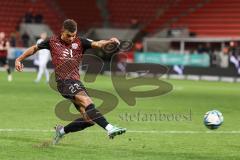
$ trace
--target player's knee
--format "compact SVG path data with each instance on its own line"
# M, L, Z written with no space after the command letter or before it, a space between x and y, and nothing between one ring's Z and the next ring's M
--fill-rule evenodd
M85 108L91 104L92 102L92 101L89 97L85 96L75 96L75 101L76 99L77 104L83 106Z
M83 104L84 108L86 108L91 104L93 103L90 98L86 98L86 100L85 98Z

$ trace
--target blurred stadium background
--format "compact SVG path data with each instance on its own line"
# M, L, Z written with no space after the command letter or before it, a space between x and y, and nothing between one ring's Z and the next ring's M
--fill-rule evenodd
M6 160L19 159L113 159L170 159L181 160L192 159L213 160L240 159L239 148L239 135L240 131L238 126L240 110L239 92L240 72L240 0L67 0L0 0L0 32L4 32L11 46L8 53L9 65L14 71L14 61L28 47L34 45L42 32L47 32L48 36L60 33L62 22L67 18L72 18L78 22L78 35L95 40L106 39L116 37L122 40L134 42L131 50L126 51L127 57L119 55L117 68L113 72L126 72L133 76L140 74L133 71L149 68L148 77L162 77L173 86L173 91L166 95L147 99L137 99L136 107L130 108L120 97L118 107L107 116L112 122L128 128L129 132L125 135L117 138L113 141L108 141L104 132L98 127L94 127L86 131L66 137L60 145L55 147L48 146L48 142L55 133L50 129L57 123L68 123L57 118L54 112L54 106L63 98L51 90L45 83L34 84L35 75L34 56L28 58L24 63L26 73L13 73L13 79L11 83L7 82L5 70L0 68L0 86L0 159ZM105 61L102 73L94 83L86 83L87 87L91 87L109 92L117 96L109 77L111 54L105 54L101 51L90 50L85 54L96 54ZM225 120L224 125L215 131L209 131L203 124L202 119L207 110L218 109L223 113ZM185 114L191 117L185 121L177 121L142 119L136 119L138 112L149 115L159 111L169 114ZM163 75L160 70L152 69L156 64L169 67L169 71ZM124 119L124 115L132 116L134 120ZM147 85L139 90L153 89ZM87 63L94 66L95 61L88 61ZM97 105L101 103L98 99L94 99ZM50 61L47 68L53 68ZM93 68L92 73L99 71ZM83 73L86 68L82 67Z
M41 32L46 32L50 35L59 33L61 28L62 21L67 18L74 18L79 24L78 29L81 36L97 40L104 39L115 36L122 40L129 40L135 43L132 50L128 52L128 57L127 61L129 64L144 63L157 63L171 67L170 74L199 75L207 75L212 76L204 78L215 80L240 81L237 79L221 78L224 77L233 77L237 78L240 72L238 61L239 51L240 32L239 13L238 9L240 4L238 0L153 0L149 1L143 0L129 0L125 1L107 0L73 1L55 0L51 1L39 0L11 0L7 1L1 1L0 9L1 21L0 30L5 33L11 44L11 50L9 54L9 59L13 60L22 53L25 47L35 44ZM107 55L96 53L108 63L112 55ZM198 79L202 77L191 77L189 78ZM104 69L108 71L107 63ZM32 63L26 64L30 68Z

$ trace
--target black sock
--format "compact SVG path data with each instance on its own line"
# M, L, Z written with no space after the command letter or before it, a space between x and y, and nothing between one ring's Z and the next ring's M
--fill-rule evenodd
M83 130L88 127L92 126L95 124L86 121L82 118L78 118L80 119L77 119L72 122L71 123L64 127L64 131L66 134L72 132L76 132L82 130Z
M96 123L104 129L105 129L105 127L109 124L102 114L95 108L94 104L90 104L90 105L86 107L86 113L90 119Z
M11 72L10 68L7 68L7 72L9 76L11 73Z

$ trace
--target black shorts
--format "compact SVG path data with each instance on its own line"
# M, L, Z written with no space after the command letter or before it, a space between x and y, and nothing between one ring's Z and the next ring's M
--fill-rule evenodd
M0 57L0 65L7 65L8 64L8 60L7 57Z
M75 95L82 91L84 91L88 94L87 90L86 89L82 83L81 81L75 80L58 80L57 82L57 86L58 90L61 94L63 97L68 99L73 100L75 99Z

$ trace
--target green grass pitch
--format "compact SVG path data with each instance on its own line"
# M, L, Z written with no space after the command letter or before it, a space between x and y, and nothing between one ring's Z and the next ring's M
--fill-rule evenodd
M33 82L36 75L35 73L14 73L14 81L10 83L7 82L5 72L0 72L0 159L3 160L75 160L98 160L102 159L107 160L119 159L140 160L184 160L188 159L195 160L226 160L240 159L240 128L239 124L240 120L240 83L234 83L176 80L166 80L173 85L173 90L168 94L157 97L137 99L137 103L135 107L130 107L119 97L119 103L116 109L105 115L111 123L128 128L127 133L112 140L108 139L105 131L96 125L81 132L70 134L64 137L60 144L56 146L48 145L54 135L53 128L57 123L64 124L68 123L57 118L54 111L55 105L63 99L58 93L49 88L47 84L42 81L39 85ZM203 124L203 117L206 111L218 108L223 114L224 118L224 124L218 129L214 131L208 130ZM85 83L85 86L109 92L117 96L116 92L113 87L110 78L106 76L98 76L96 83ZM185 118L179 120L165 119L151 119L147 116L159 112L166 115L185 115ZM96 104L100 104L101 100L95 99ZM76 112L73 106L71 112ZM139 113L140 117L136 118ZM140 89L148 89L144 87Z

